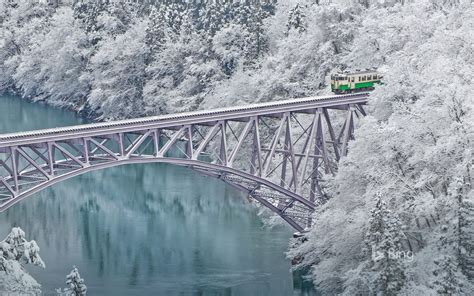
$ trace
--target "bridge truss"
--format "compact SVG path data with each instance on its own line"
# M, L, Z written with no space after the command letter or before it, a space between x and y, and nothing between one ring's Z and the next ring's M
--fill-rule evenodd
M322 182L322 175L335 173L339 159L347 153L348 142L353 136L355 118L365 114L363 107L369 97L367 93L319 97L282 101L206 111L200 111L120 121L0 135L0 211L4 211L24 198L58 182L91 171L125 164L158 162L184 166L209 176L217 178L245 192L252 198L280 216L296 230L301 232L311 225L311 215L318 203L324 202L326 196Z

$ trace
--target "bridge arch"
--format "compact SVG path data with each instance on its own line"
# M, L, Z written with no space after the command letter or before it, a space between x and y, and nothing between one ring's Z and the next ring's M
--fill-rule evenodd
M2 205L1 211L5 210L24 199L44 189L62 181L90 172L113 167L131 164L163 163L186 167L204 175L222 180L229 185L245 193L270 210L274 213L278 215L297 231L303 232L306 226L302 217L293 217L285 211L298 203L301 208L305 208L309 216L314 211L315 205L311 202L301 196L265 179L245 172L240 170L224 166L203 161L178 158L163 158L145 157L141 158L122 159L112 162L108 162L86 166L52 178L43 182L24 191L12 199ZM280 201L286 199L286 204ZM280 202L275 203L276 199Z
M0 135L0 211L4 211L24 198L58 182L92 171L120 165L139 163L167 163L186 167L221 180L246 193L282 218L296 230L301 232L311 225L311 215L315 207L315 200L324 194L319 183L322 174L333 174L340 158L347 153L349 140L353 137L355 115L366 115L362 106L367 102L368 93L306 98L205 111L192 112L137 119ZM336 112L340 113L339 118L345 119L342 125L333 126L330 117ZM180 156L172 156L175 149L182 152ZM206 161L201 157L205 154L213 155Z

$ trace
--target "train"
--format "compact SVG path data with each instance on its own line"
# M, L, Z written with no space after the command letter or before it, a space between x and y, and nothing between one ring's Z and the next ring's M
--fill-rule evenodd
M375 70L367 70L363 71L359 71L349 72L350 71L339 72L331 75L331 89L333 93L340 94L344 94L348 93L369 91L373 90L376 84L382 84L383 75L379 73Z

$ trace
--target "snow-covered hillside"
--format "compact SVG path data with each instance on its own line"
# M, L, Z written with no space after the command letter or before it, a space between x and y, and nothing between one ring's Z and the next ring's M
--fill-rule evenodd
M474 54L474 4L469 0L281 0L272 5L220 4L185 5L181 4L142 5L116 1L106 4L85 0L55 6L29 1L0 1L0 91L16 92L24 97L74 109L105 120L304 96L328 92L328 73L337 70L376 67L385 74L384 85L373 91L368 109L370 115L360 121L348 155L341 163L335 178L329 178L331 199L315 213L315 224L304 243L295 242L288 255L302 259L297 267L311 267L313 278L322 294L367 294L474 295L474 194L473 187L474 99L472 95Z
M377 65L385 72L385 85L371 94L370 115L363 119L356 132L356 140L350 144L350 152L340 165L338 174L332 182L332 199L314 215L317 221L309 236L309 240L290 251L290 256L303 258L300 266L312 266L314 280L325 294L363 295L378 292L384 295L402 294L409 295L471 295L474 276L474 195L473 187L474 101L471 90L474 78L473 66L474 62L473 43L474 13L472 4L434 1L408 1L403 5L399 4L387 7L373 6L361 14L348 53L340 57L340 63L360 67ZM375 261L373 256L381 253L383 258Z

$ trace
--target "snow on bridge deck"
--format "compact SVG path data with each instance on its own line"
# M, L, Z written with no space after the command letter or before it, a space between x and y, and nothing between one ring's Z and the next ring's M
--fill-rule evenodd
M26 197L58 182L92 171L125 164L154 163L158 162L184 166L209 176L217 178L241 190L278 215L298 231L304 231L312 222L311 215L319 198L324 201L325 195L319 183L323 175L333 173L341 156L346 155L348 142L353 136L355 116L359 113L365 115L363 108L369 97L368 93L333 95L269 102L249 105L108 122L88 124L0 135L0 213ZM329 117L334 112L343 112L344 122L337 133ZM173 149L182 151L181 157L172 156ZM204 161L201 156L206 153L213 156Z

